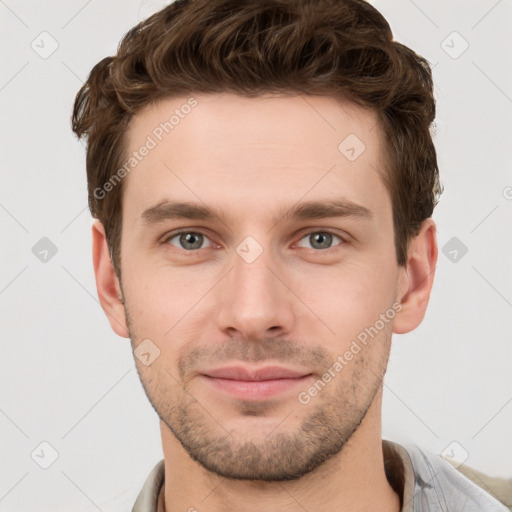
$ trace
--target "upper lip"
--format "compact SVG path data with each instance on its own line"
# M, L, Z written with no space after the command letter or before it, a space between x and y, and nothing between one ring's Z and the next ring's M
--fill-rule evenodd
M253 367L249 366L233 365L235 366L227 366L213 369L203 372L203 374L209 377L243 381L259 381L303 377L310 374L310 372L304 371L299 371L288 368L276 366Z

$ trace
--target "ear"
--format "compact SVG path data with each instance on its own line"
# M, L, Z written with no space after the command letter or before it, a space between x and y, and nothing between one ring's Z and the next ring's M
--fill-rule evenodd
M119 336L129 338L129 330L126 324L124 304L122 298L121 288L113 267L109 251L104 228L102 224L99 220L95 219L92 226L93 264L94 268L97 291L100 303L109 321L112 328Z
M425 315L434 279L438 253L436 226L433 219L429 218L423 221L419 234L410 241L406 266L399 267L399 277L397 291L397 301L401 302L402 308L395 317L393 329L393 333L403 334L414 330L422 321Z

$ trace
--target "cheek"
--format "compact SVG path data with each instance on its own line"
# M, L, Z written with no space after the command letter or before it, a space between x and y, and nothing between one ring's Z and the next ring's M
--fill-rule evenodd
M361 261L333 268L323 267L312 268L308 270L307 286L300 275L296 275L290 286L309 308L330 328L333 341L338 348L347 344L366 328L374 325L377 320L390 309L394 301L397 273L397 268L390 259L386 263L382 257L379 261ZM303 315L310 315L304 311Z
M204 309L211 301L206 300L216 276L195 270L159 265L150 265L135 259L126 263L126 283L123 278L126 303L126 307L129 313L132 332L132 336L140 340L148 338L157 343L164 360L173 359L185 351L190 339L195 339L205 327L205 316L211 315Z

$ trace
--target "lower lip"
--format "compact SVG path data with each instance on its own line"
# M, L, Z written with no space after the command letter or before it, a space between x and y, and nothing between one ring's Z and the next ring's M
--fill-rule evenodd
M240 399L249 400L263 400L294 389L299 386L305 386L307 382L313 375L310 374L299 378L287 378L259 381L243 381L212 377L205 375L201 376L212 386L218 390Z

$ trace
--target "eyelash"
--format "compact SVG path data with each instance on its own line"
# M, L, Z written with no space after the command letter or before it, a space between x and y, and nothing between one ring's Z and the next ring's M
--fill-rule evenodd
M315 229L303 234L299 240L300 241L309 236L316 233L328 234L341 240L341 242L331 247L324 249L306 248L319 253L323 253L338 248L338 247L347 243L346 239L333 231L326 229ZM160 244L167 245L171 245L169 241L182 234L192 233L195 234L199 234L209 239L208 235L200 230L184 229L167 234ZM201 249L187 250L180 247L172 246L174 248L188 254L198 253Z

